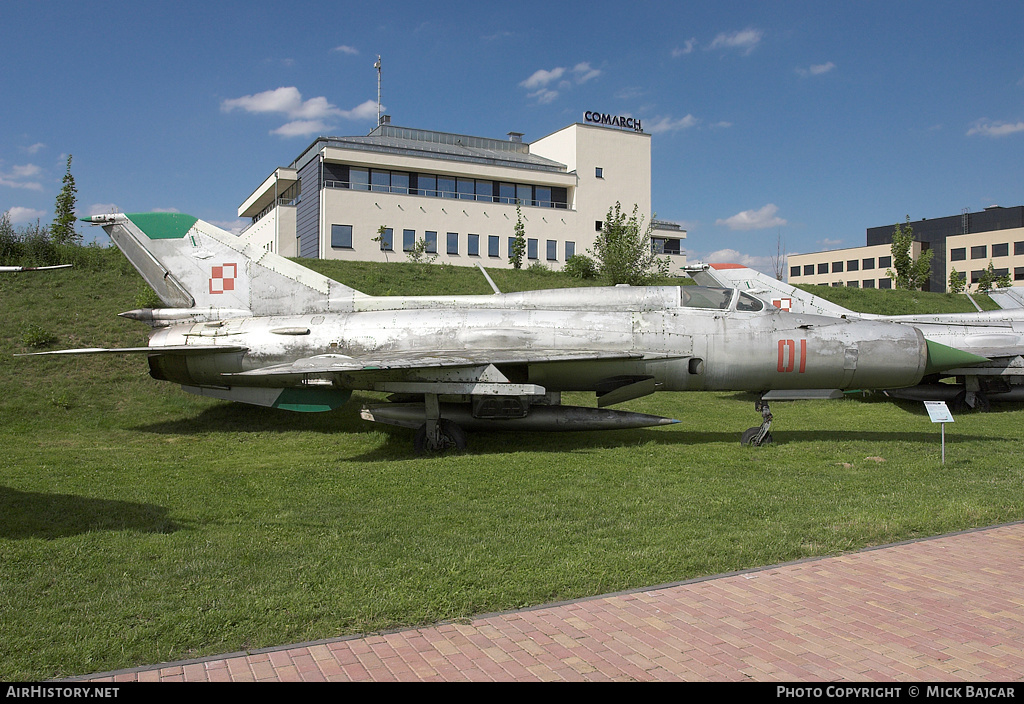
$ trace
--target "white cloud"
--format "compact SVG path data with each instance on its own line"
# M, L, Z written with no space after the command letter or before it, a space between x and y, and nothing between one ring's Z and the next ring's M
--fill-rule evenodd
M558 97L559 93L556 91L546 89L542 89L528 95L529 98L534 98L541 104L548 104L554 101Z
M46 146L45 144L41 143L36 143L24 148L26 152L32 155L36 154Z
M48 213L44 211L21 207L12 207L7 211L11 224L18 224L25 223L37 220L41 220L47 217Z
M687 40L682 47L677 47L672 50L671 55L674 59L692 53L695 49L697 41L695 37Z
M42 170L39 166L33 164L13 165L10 170L0 171L0 186L5 186L13 188L18 188L30 190L42 190L42 184L37 181L33 180L42 174Z
M749 28L744 30L732 33L720 33L712 42L709 49L738 49L742 50L744 55L749 55L760 43L763 37L764 31L757 29Z
M588 82L601 75L601 71L592 67L588 62L579 62L570 70L564 67L556 67L550 70L541 69L534 72L530 77L518 84L530 92L527 97L534 99L541 104L552 103L559 95L559 90L569 89L574 84L582 84ZM567 77L563 79L569 71L572 81ZM554 87L549 87L554 83Z
M724 263L739 264L754 269L774 274L774 263L771 256L757 256L744 254L734 249L726 248L703 255L699 260L708 263Z
M832 61L821 64L812 65L808 68L797 68L796 70L799 75L804 76L815 76L822 75L831 71L837 67Z
M689 114L682 118L658 117L651 121L645 121L644 126L645 130L653 134L657 134L664 133L686 129L696 126L700 121L691 114Z
M377 107L375 101L369 100L350 110L343 110L332 104L324 96L304 100L296 87L282 87L273 90L223 101L221 105L222 111L227 112L239 109L252 113L280 113L289 118L289 122L270 133L286 137L311 135L315 132L321 133L330 130L330 119L363 120L376 117Z
M310 136L323 134L329 130L328 126L322 121L318 120L298 120L287 123L276 129L270 132L273 134L284 137Z
M968 136L979 135L996 138L1010 135L1019 132L1024 131L1024 122L1009 123L1005 122L994 122L983 118L974 123L967 133Z
M725 219L716 220L716 225L724 225L733 230L755 230L781 226L787 224L786 220L776 216L778 209L774 204L769 204L759 209L744 211Z
M334 51L342 53L349 55L358 55L359 53L358 49L347 45L341 45L334 48Z
M557 67L549 71L542 69L536 71L527 79L521 82L520 85L528 90L533 90L547 86L548 84L561 78L564 74L566 69L563 67Z
M88 216L116 213L122 212L120 208L115 204L111 203L96 203L88 206L85 211L85 215Z
M242 219L237 219L235 220L229 220L225 221L215 220L208 221L213 225L236 235L240 234L250 223L250 221Z
M577 84L582 84L591 80L601 75L601 71L597 69L593 69L588 62L580 62L573 69L574 78Z

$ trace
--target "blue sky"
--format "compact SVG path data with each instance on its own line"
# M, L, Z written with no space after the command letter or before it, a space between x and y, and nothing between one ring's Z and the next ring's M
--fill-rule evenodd
M382 103L396 125L499 138L515 130L531 142L578 120L589 110L638 117L652 137L653 204L657 217L686 227L689 259L741 261L766 268L776 251L801 252L863 245L867 227L1024 203L1024 2L643 2L323 2L76 2L4 0L0 5L0 211L10 211L14 223L50 222L69 153L78 191L78 214L176 210L237 230L237 207L276 167L289 164L318 134L363 135L376 125L376 57L382 56Z

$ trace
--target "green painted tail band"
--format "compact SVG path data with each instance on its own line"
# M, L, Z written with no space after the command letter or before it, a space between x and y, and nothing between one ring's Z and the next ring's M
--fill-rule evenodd
M184 237L194 225L198 218L183 213L157 213L139 213L126 215L139 229L151 239L179 239Z

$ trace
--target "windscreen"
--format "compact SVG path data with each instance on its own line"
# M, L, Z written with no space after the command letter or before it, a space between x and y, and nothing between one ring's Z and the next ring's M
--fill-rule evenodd
M724 310L728 309L734 293L733 289L692 286L680 286L681 296L681 306L686 307Z

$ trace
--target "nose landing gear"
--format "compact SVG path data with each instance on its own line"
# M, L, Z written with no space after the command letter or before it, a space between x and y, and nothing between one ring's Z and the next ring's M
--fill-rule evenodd
M759 411L762 416L762 422L760 426L750 428L743 432L741 436L741 444L745 446L748 445L759 446L770 444L773 440L770 430L773 416L770 410L768 402L759 399L755 404L755 410Z

